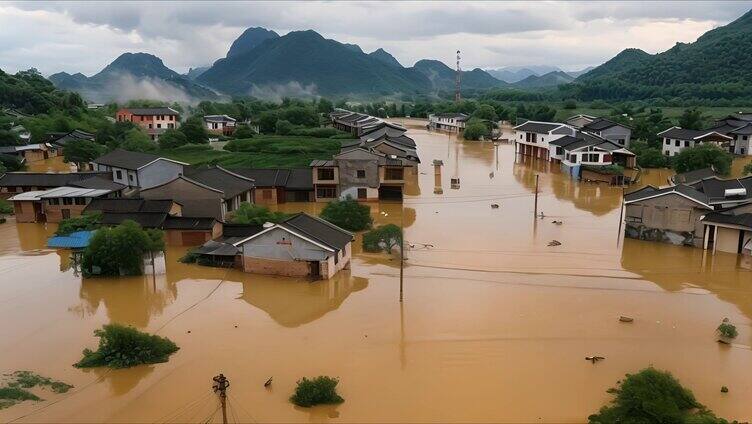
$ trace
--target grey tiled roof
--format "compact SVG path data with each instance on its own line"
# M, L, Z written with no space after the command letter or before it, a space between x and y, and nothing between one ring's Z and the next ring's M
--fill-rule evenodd
M556 123L528 121L514 128L515 130L538 133L546 134L555 129L560 127L565 124Z
M14 186L47 188L52 187L70 186L77 182L97 176L104 177L111 175L111 172L90 172L68 173L51 173L29 172L9 172L0 177L0 187Z
M299 213L283 221L280 225L300 234L313 239L335 250L341 250L354 239L352 234L334 225L323 220L304 213Z
M159 158L159 156L147 153L139 152L134 152L121 149L116 149L99 157L93 161L93 162L98 164L131 170L135 170Z
M135 115L151 116L160 115L174 115L176 116L180 114L179 112L171 108L167 107L157 107L155 108L123 108Z
M625 202L630 203L646 199L652 197L666 195L674 193L679 193L704 205L709 205L708 197L703 193L687 185L680 184L678 185L659 189L651 186L647 186L639 190L629 193L625 195Z

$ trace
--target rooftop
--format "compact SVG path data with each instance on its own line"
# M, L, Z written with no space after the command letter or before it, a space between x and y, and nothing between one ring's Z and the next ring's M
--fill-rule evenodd
M116 149L99 157L93 161L93 162L98 164L131 170L137 170L157 160L162 159L186 166L187 164L169 159L160 157L152 154L140 152L134 152L121 149Z
M177 116L181 113L176 110L169 107L157 107L153 108L126 108L120 109L131 113L131 114L143 116L168 115L172 115Z

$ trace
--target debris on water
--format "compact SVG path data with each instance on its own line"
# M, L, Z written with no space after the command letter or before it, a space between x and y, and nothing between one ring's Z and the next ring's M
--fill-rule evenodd
M545 217L544 213L542 212L540 212L538 216L539 216L540 219L544 219Z
M491 208L494 209L498 209L499 207L499 205L495 203L493 203L492 205L491 203Z
M562 225L563 223L564 222L559 220L556 220L552 221L552 223L558 225Z
M236 324L235 323L234 328L238 328L238 325Z
M547 246L558 246L562 244L562 243L557 240L553 240L547 244L549 245Z
M268 387L271 386L273 378L273 376L271 377L264 383L264 387Z
M729 390L727 386L722 386L721 388L721 392L724 393L728 393Z
M621 322L630 323L634 321L634 319L630 317L624 316L620 316L619 321Z
M191 330L187 330L187 333L190 334L191 332Z
M598 361L605 359L605 357L599 356L586 356L585 359L590 361L594 364Z
M491 179L494 178L494 172L490 172L489 174L489 178Z

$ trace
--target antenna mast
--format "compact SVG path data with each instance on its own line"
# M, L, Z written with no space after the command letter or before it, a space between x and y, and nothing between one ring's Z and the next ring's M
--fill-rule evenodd
M460 50L456 50L456 68L455 91L455 101L458 102L461 100L461 79L460 56Z

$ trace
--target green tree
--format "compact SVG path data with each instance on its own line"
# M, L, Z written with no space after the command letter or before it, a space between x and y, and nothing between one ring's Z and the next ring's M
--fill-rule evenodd
M247 125L238 125L233 135L235 138L239 139L252 138L255 134L255 132Z
M208 143L209 134L204 124L202 116L194 115L189 118L183 123L181 125L179 129L184 135L189 143L198 144Z
M563 108L567 110L572 110L577 108L577 102L573 99L568 99L564 101Z
M124 140L120 146L123 149L136 152L150 152L156 150L157 144L150 140L149 136L140 129L133 128L125 133Z
M158 144L161 149L170 149L182 146L188 144L188 140L183 132L175 129L168 129L158 137Z
M14 132L8 130L0 129L0 146L16 146L22 144L20 140Z
M310 407L322 404L338 404L345 401L337 392L336 387L339 381L338 379L326 376L319 376L311 379L305 377L298 381L294 394L291 396L290 401L296 405L302 407Z
M483 137L488 137L490 134L488 127L484 122L474 118L467 121L465 129L463 133L463 137L467 140L479 140Z
M493 106L486 104L482 104L473 112L472 117L481 120L493 121L494 122L498 121L498 117L495 110Z
M661 168L669 166L669 158L663 154L660 148L649 147L648 143L644 141L633 141L630 147L631 151L636 154L638 166L645 168Z
M724 175L728 175L730 171L733 158L730 153L713 144L701 144L701 145L683 150L673 158L673 167L677 173L682 173L713 166L717 172Z
M278 135L288 135L292 133L294 128L293 124L286 120L278 120L275 125L275 133Z
M700 130L704 125L705 118L700 110L696 108L689 109L685 109L683 113L680 117L678 122L680 127L686 129Z
M146 232L135 222L128 220L113 228L100 228L92 237L88 246L84 251L82 261L82 269L85 275L103 275L107 276L130 275L141 275L143 271L143 261L145 253L150 253L164 246L163 242L159 244L159 239L163 237L162 232Z
M99 229L101 226L101 213L92 213L88 214L85 214L75 217L64 219L60 222L56 231L56 235L67 235L74 232L81 231L91 231Z
M73 366L80 368L105 367L118 369L131 367L143 364L150 364L167 362L170 355L178 351L178 346L169 339L139 331L134 328L118 324L108 324L94 331L95 336L99 338L99 345L96 352L89 349L84 349L82 359Z
M752 163L749 163L745 165L742 171L743 176L744 175L747 175L752 174Z
M372 219L370 215L370 207L366 205L361 204L349 196L343 200L335 200L327 204L323 209L320 215L321 218L348 231L360 231L369 228L372 224Z
M327 100L328 99L321 98L318 102L317 107L317 111L320 113L326 114L331 112L332 111L334 107L331 101Z
M392 253L392 250L400 246L402 242L402 230L397 226L393 224L387 224L376 228L369 231L363 235L363 249L368 252L377 252L384 251L388 253Z
M229 213L229 221L235 224L243 224L262 225L268 222L278 223L287 218L289 216L281 212L272 212L267 208L259 205L242 202L236 211Z
M627 374L625 379L621 381L617 387L607 390L615 396L610 405L602 407L597 414L590 415L588 419L591 424L624 423L664 423L668 424L697 423L726 423L728 421L718 418L697 401L691 391L683 387L670 373L659 371L651 367L642 370L634 375Z
M106 150L104 146L92 141L82 139L73 141L66 144L64 150L64 161L71 163L81 163L90 162L103 154Z

